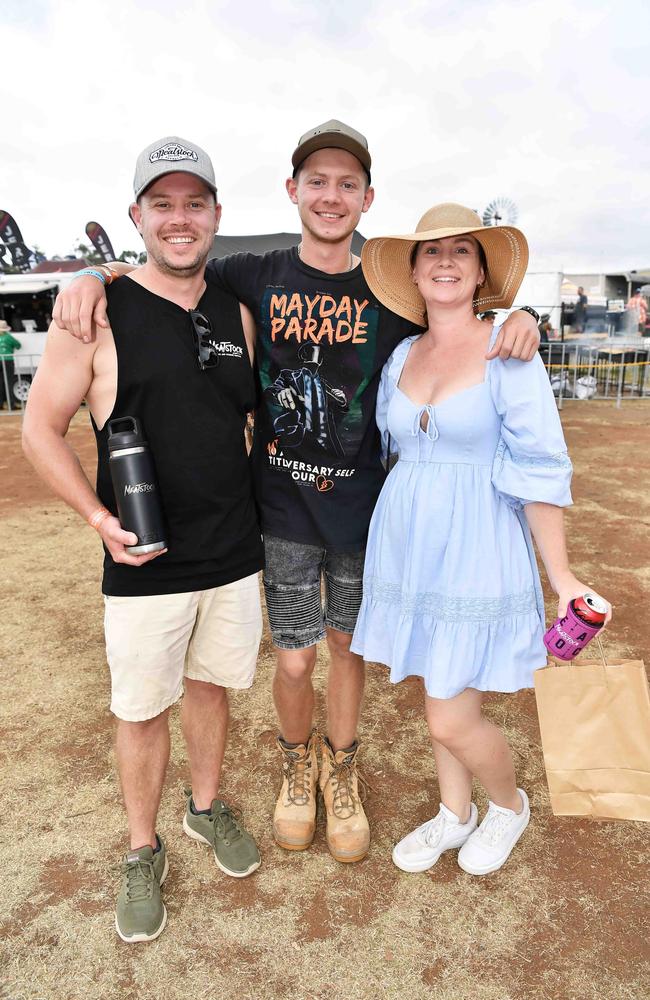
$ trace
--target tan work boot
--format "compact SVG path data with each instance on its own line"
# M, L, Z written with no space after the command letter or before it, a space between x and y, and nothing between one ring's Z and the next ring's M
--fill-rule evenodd
M328 740L323 739L320 784L327 815L326 835L330 852L336 860L347 863L361 860L368 852L370 840L369 826L359 794L359 781L363 781L358 773L356 761L360 744L356 740L350 749L334 752Z
M313 732L306 746L302 743L294 747L287 746L281 736L277 741L284 758L283 764L284 776L282 787L276 804L273 823L273 832L275 840L280 847L289 850L303 850L309 847L314 837L316 822L316 798L318 774L318 762L316 748L316 736Z

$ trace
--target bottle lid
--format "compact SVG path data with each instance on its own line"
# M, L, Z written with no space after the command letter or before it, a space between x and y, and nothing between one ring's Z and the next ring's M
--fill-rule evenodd
M114 418L108 422L108 447L110 452L127 448L140 447L148 445L143 430L137 418L130 416L126 416L121 418Z

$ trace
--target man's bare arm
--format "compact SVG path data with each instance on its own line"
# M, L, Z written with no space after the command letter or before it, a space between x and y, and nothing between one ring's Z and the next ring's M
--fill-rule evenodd
M540 336L537 324L528 311L516 310L507 318L502 327L491 350L486 355L487 360L498 356L503 360L510 358L528 361L533 359L539 347L540 341Z
M94 358L97 347L85 347L52 323L49 332L45 350L29 393L23 426L23 448L27 458L49 487L86 520L103 506L87 478L76 455L65 439L70 420L91 388L94 374ZM96 528L114 560L118 562L136 566L150 560L150 554L139 556L125 552L125 546L137 544L137 536L122 529L117 518L109 514Z
M65 288L59 292L53 310L53 321L55 325L85 343L90 343L96 340L97 327L108 328L109 324L106 311L106 296L104 286L100 279L91 275L84 275L75 279ZM119 262L112 262L108 267L119 275L129 274L136 265Z
M251 363L252 365L254 361L256 342L256 328L255 321L251 312L243 303L240 303L240 312L244 334Z

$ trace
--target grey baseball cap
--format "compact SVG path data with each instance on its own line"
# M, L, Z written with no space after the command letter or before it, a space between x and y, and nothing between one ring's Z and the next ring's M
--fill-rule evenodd
M341 121L332 119L310 130L299 139L298 144L292 155L293 175L304 160L315 151L325 148L339 148L348 151L360 161L370 181L371 158L369 153L367 140L363 135Z
M167 136L152 143L139 154L136 164L134 180L134 193L136 200L147 187L160 177L170 173L185 172L194 175L203 181L215 195L217 191L213 166L209 156L202 148L177 136Z

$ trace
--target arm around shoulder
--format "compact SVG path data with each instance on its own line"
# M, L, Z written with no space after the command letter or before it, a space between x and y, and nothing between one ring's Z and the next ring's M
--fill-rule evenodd
M60 291L54 304L53 315L54 323L61 329L85 343L92 343L95 339L98 328L109 328L109 323L106 311L106 302L105 285L132 271L136 265L119 261L89 269L92 273L82 273L65 288ZM100 274L104 274L104 280L101 279Z
M521 308L510 314L501 327L493 345L486 355L488 360L498 356L501 360L514 359L529 362L535 358L540 342L540 333L536 322L531 314Z
M232 294L254 312L256 300L259 289L259 279L261 256L249 253L234 253L222 258L212 258L207 263L205 271L205 278L207 283L227 291Z

